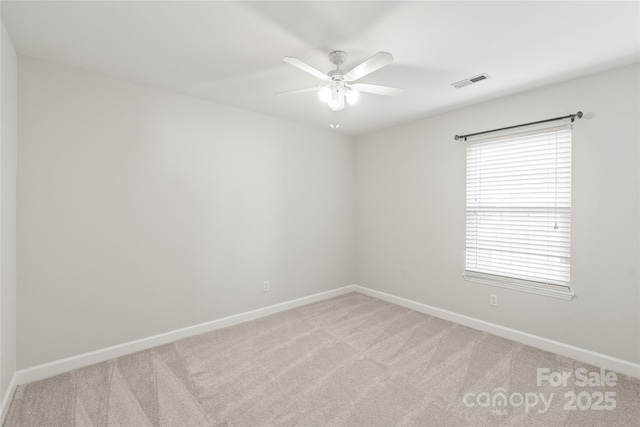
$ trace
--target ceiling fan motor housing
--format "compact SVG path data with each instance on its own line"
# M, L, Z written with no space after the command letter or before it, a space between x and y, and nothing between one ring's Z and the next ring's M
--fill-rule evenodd
M343 71L338 69L329 72L328 75L331 79L332 82L344 82L345 80L345 75Z

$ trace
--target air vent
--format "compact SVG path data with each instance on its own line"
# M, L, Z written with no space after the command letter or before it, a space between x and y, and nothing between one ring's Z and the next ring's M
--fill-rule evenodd
M454 87L458 89L483 80L490 78L486 73L483 73L451 84Z

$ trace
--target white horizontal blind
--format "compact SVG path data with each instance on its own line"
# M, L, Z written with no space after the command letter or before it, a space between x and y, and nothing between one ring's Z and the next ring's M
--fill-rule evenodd
M570 220L571 198L571 127L567 125L540 130L491 137L467 143L466 220L466 271L492 276L499 280L514 279L545 285L557 285L569 288L570 276Z

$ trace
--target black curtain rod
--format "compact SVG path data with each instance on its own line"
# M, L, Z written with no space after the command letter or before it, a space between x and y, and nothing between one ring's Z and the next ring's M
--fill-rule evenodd
M553 118L539 121L522 124L501 128L463 135L455 135L454 139L457 140L463 139L466 141L467 137L470 137L479 135L489 133L516 128L537 124L567 119L571 119L573 123L576 117L579 119L583 117L583 112L579 111L575 114L568 115L566 116Z

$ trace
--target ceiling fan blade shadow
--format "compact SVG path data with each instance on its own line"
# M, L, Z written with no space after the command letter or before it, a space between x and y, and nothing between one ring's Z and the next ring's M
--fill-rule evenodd
M393 55L387 52L379 52L347 72L345 76L347 81L355 81L393 62Z
M396 11L406 7L404 2L376 1L363 3L350 1L283 1L279 2L269 1L233 2L240 4L252 14L263 18L264 22L269 23L279 30L290 36L292 47L298 46L295 52L305 52L316 51L322 59L326 59L326 54L337 47L346 48L360 46L360 40L373 28L389 19ZM286 52L294 52L291 48Z
M403 89L395 87L371 84L360 83L356 83L351 85L352 89L354 89L360 92L380 95L391 96L397 96L403 93Z
M276 95L286 95L302 93L314 91L316 91L322 88L324 86L320 85L316 85L316 86L298 89L277 92Z
M317 69L296 58L292 57L284 57L283 61L324 81L331 81L328 75Z

